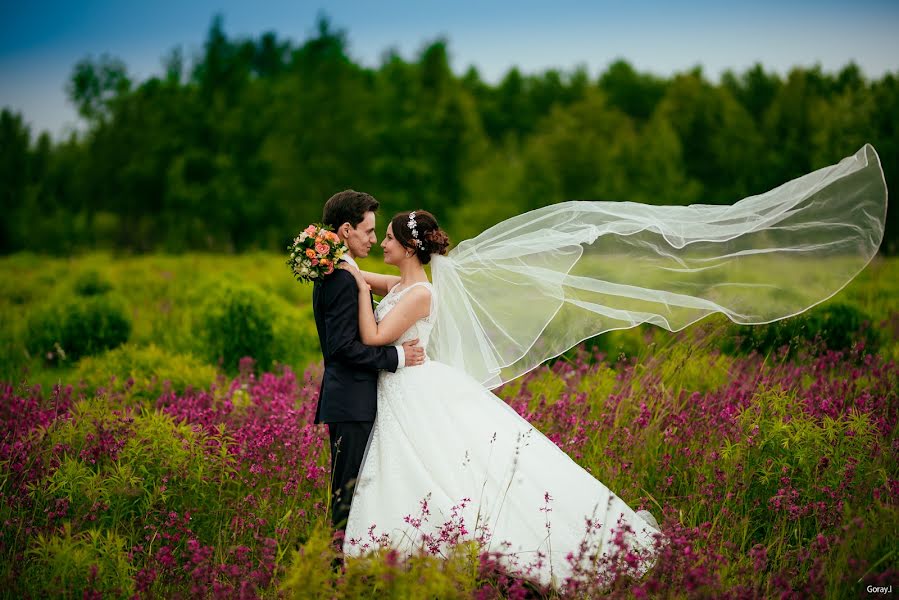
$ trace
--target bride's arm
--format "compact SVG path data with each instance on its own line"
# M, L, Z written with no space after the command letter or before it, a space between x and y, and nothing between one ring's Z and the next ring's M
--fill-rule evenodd
M389 345L397 339L418 320L428 316L430 309L430 290L423 287L417 287L408 291L399 302L380 323L376 322L370 300L370 295L366 281L360 271L351 267L345 267L356 278L359 292L358 312L359 322L359 331L361 340L365 345L376 346Z
M420 286L408 291L397 304L380 323L376 322L371 305L368 291L360 285L359 310L359 324L360 338L364 344L372 346L381 346L391 344L397 339L418 320L427 317L430 311L430 290Z
M382 274L365 271L361 271L364 280L368 285L373 293L379 296L385 296L389 291L393 287L400 281L400 276Z

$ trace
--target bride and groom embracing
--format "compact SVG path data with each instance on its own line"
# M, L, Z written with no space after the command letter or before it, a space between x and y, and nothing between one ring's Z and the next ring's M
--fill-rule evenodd
M433 551L451 542L439 537L448 522L454 524L456 542L466 535L502 549L508 565L544 580L567 573L565 555L577 550L586 533L585 518L606 526L627 522L636 533L636 543L651 548L655 524L651 517L640 517L483 385L462 370L435 360L426 353L442 300L429 282L423 265L447 253L448 239L430 212L402 212L389 222L382 244L385 263L399 268L400 276L361 272L353 259L366 257L375 239L375 215L379 203L368 194L347 190L332 197L325 205L323 219L350 248L344 266L313 286L313 305L325 367L315 422L328 424L332 456L332 520L336 529L345 529L343 552L353 556L378 547L390 547L409 554L421 549ZM372 308L371 292L383 297L376 309Z
M883 238L887 190L876 151L868 144L852 156L760 195L728 205L654 206L623 202L564 202L510 218L448 251L448 239L431 214L421 209L392 217L381 244L385 263L398 268L399 276L361 272L353 259L365 257L376 240L376 202L370 195L349 190L334 195L325 205L323 219L350 248L342 267L314 284L313 306L325 367L315 422L328 424L332 455L332 519L336 529L345 531L342 550L347 555L359 555L376 548L392 548L407 556L419 551L439 553L458 541L475 540L483 549L500 552L503 564L513 572L556 586L574 573L592 572L610 555L626 556L636 575L648 567L663 536L649 511L635 511L490 391L594 335L649 322L675 332L710 314L721 313L739 324L765 323L797 314L834 295L869 263ZM384 297L374 309L371 292ZM430 263L432 283L423 268Z

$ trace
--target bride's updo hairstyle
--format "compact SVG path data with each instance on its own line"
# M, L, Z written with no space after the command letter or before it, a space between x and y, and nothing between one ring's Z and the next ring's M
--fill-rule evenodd
M439 226L434 216L426 210L418 210L410 212L402 212L398 214L391 220L391 224L394 238L404 247L415 251L418 258L422 264L429 264L432 254L446 255L449 244L448 235Z

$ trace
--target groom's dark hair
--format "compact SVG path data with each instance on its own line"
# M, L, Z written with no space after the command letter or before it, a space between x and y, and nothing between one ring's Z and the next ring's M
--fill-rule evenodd
M367 211L375 212L379 207L379 202L369 194L350 189L336 193L325 203L323 211L323 223L330 226L336 231L339 226L346 222L355 228L364 218Z

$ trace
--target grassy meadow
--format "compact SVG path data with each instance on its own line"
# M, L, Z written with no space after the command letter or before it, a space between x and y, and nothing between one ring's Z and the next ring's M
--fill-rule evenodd
M65 259L22 253L0 258L0 522L0 597L19 598L368 598L591 598L600 594L624 598L841 598L867 595L869 586L899 585L899 260L878 258L837 296L799 317L762 327L738 327L721 318L708 318L676 335L647 326L601 335L501 388L497 394L633 507L650 509L662 525L655 566L639 577L625 552L595 558L595 567L549 589L505 573L496 555L463 541L444 554L422 553L405 562L385 549L332 570L334 554L328 517L329 457L326 428L312 424L322 368L311 308L311 288L294 282L280 254L112 256L98 253ZM445 523L425 523L449 536Z

